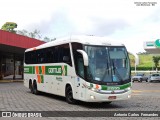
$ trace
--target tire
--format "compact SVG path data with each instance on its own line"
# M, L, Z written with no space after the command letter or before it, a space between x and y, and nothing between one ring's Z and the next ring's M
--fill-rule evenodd
M142 82L142 78L140 78L139 82Z
M33 84L33 93L36 95L38 95L39 91L37 89L37 83L35 81Z
M34 93L33 90L33 86L31 80L29 83L29 88L31 93L33 94Z
M73 94L71 86L69 86L71 85L67 86L66 91L66 95L65 93L67 103L71 104L75 104L76 102L77 101L73 98Z
M148 82L148 79L146 79L146 82Z

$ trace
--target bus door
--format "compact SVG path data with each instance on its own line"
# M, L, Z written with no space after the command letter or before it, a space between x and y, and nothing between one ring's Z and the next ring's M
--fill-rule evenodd
M77 97L83 99L85 94L84 95L85 90L84 92L85 89L82 87L84 83L83 84L84 80L83 82L84 74L84 65L82 56L80 54L77 56L75 68L76 68L77 77L75 79L75 88L77 95L78 93Z

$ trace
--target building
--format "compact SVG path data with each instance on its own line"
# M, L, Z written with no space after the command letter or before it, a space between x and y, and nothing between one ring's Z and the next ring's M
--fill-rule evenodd
M37 46L42 44L46 42L35 39L20 35L5 31L1 30L0 31L0 80L5 79L22 79L23 77L23 58L25 49Z
M144 50L148 52L148 53L155 54L160 54L160 39L158 39L154 41L145 41L144 44Z

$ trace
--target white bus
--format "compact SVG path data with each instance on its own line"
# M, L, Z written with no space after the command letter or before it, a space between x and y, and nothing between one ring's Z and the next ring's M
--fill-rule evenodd
M131 97L131 75L130 64L127 50L123 44L119 44L115 42L111 41L104 37L86 36L71 36L46 43L41 45L34 48L27 49L25 52L24 67L24 85L31 90L32 94L36 94L40 91L57 95L66 97L66 101L72 104L76 102L77 100L89 102L102 102L111 103L112 101L125 100Z

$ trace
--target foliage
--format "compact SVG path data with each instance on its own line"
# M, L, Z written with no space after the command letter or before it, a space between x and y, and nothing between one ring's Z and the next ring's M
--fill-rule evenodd
M139 70L153 70L154 69L155 70L159 69L157 70L160 70L160 67L158 67L159 65L160 56L154 56L151 54L141 53L143 54L138 54L139 58L140 62L139 60L139 66L138 64L136 69ZM133 59L135 59L133 55L129 54L130 62L132 71L133 70L135 70L134 65L135 67L135 60Z
M26 30L25 29L21 30L17 30L17 31L13 29L17 28L17 24L13 22L6 22L2 27L1 29L6 31L18 34L32 38L33 38L45 41L46 42L52 41L57 39L56 38L52 39L49 38L45 36L46 37L42 37L42 36L39 30L35 29L33 32L29 32Z
M154 68L150 67L136 67L136 70L146 70L150 71ZM131 67L131 70L135 70L135 67ZM158 69L160 70L159 66Z
M28 31L24 29L22 30L18 30L17 33L18 34L29 37L37 39L40 39L46 42L52 41L56 39L54 38L55 39L51 39L45 36L44 39L42 36L39 30L36 29L32 32L28 32Z
M1 29L9 32L15 33L17 32L13 29L17 28L17 24L13 22L6 22L2 27Z
M156 69L159 65L160 56L153 56L153 61L155 65Z
M153 62L152 55L150 54L142 54L138 55L139 57L139 65L136 67L153 67ZM135 59L133 55L129 54L130 61L131 67L134 67L135 65Z

